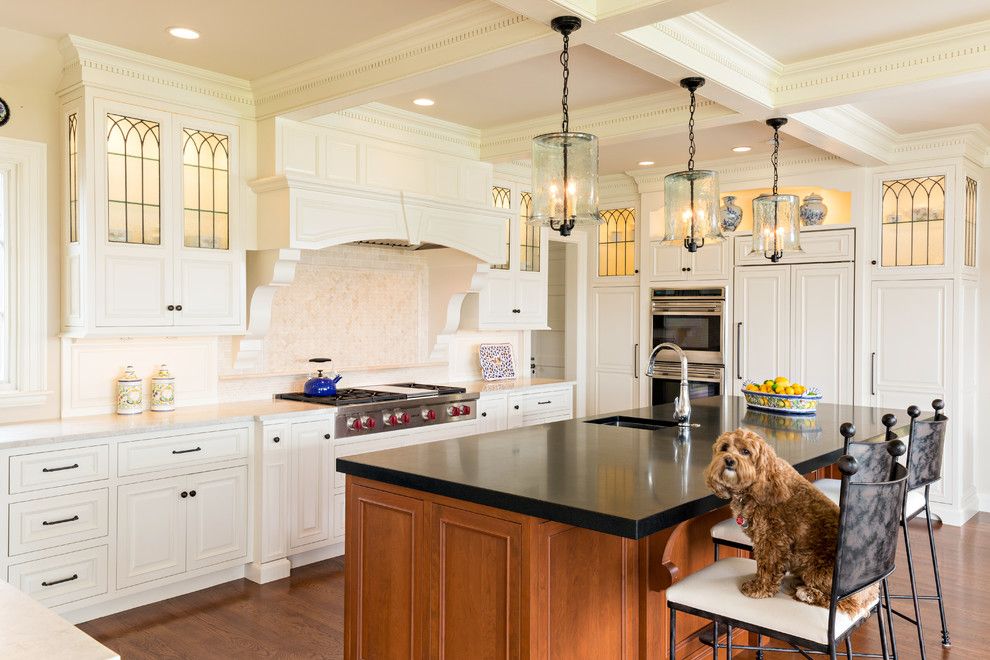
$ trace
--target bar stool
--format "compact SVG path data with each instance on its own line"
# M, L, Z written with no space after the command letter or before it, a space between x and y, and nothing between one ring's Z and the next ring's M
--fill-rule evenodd
M911 599L914 607L914 618L890 608L888 602L888 619L891 611L916 627L922 660L926 658L923 629L921 622L920 600L934 600L938 602L940 617L943 647L951 649L951 642L946 620L937 554L932 525L930 505L930 485L941 478L943 455L947 418L942 412L945 406L941 399L936 399L931 403L936 415L930 420L919 420L921 412L917 406L910 406L906 412L911 419L907 457L907 488L902 525L911 589L911 594L890 594L889 599ZM936 595L918 595L912 549L907 524L923 512L925 513L936 588ZM833 479L823 479L813 483L835 501L838 494L836 486L841 481ZM887 439L893 438L892 428L896 423L894 416L887 414L881 421L887 428ZM896 644L892 648L896 658ZM892 618L889 622L892 628Z
M868 468L861 474L857 459L848 454L838 461L841 474L839 526L830 604L827 609L803 603L781 593L769 599L751 599L740 592L740 584L757 570L753 559L731 558L718 561L671 586L666 593L669 612L669 659L676 660L676 614L682 612L708 619L727 626L726 657L732 657L734 650L797 652L810 659L808 652L823 653L836 660L838 644L845 642L846 658L853 657L848 637L875 612L880 632L881 654L856 653L857 656L889 658L880 597L853 617L837 610L837 601L879 582L886 593L886 578L895 568L898 525L901 519L907 476L906 469L892 459L905 451L903 442L894 441L889 443L865 443L883 447L890 455L890 471L880 475ZM789 643L794 649L733 644L732 633L734 626ZM870 476L880 476L881 480L870 480Z

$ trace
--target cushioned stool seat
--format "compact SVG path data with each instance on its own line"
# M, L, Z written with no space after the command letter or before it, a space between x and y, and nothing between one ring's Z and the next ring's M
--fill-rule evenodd
M769 599L751 599L740 591L741 584L756 574L756 561L744 558L727 558L719 561L687 577L670 587L666 592L667 602L715 615L821 644L827 644L829 609L810 605L796 600L782 592ZM835 631L836 639L861 619L868 616L879 600L875 600L855 617L836 611Z
M909 518L915 515L923 509L925 505L924 495L921 489L916 489L908 492L906 499L905 513ZM813 484L834 502L838 505L841 485L841 480L835 479L820 479L813 482Z
M729 518L713 526L710 531L712 537L716 542L720 541L732 543L748 547L752 547L752 542L734 518Z

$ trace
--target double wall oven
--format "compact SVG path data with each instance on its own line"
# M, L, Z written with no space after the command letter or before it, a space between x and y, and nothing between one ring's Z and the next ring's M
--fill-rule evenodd
M700 288L696 289L653 289L651 301L653 346L663 342L673 342L684 350L689 362L689 389L691 398L721 395L723 391L724 375L724 361L723 342L725 323L725 288ZM679 391L680 366L672 352L661 352L657 357L651 387L653 405L673 402Z

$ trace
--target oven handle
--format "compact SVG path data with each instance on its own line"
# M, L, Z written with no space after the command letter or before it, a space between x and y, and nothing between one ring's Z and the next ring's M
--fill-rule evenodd
M689 383L693 382L708 383L720 383L722 382L721 378L715 377L703 377L689 376L688 381ZM662 380L662 379L680 382L680 377L679 375L659 373L655 373L652 378L655 380Z
M640 360L639 351L639 343L634 344L634 359L633 370L635 379L639 379L639 358Z
M738 322L736 329L736 345L735 349L736 365L736 376L737 380L741 380L743 378L741 366L741 333L743 326L743 322Z

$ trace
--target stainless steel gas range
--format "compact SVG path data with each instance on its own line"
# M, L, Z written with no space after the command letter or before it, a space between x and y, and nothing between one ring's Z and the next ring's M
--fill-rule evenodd
M476 419L476 401L480 395L476 393L467 393L464 388L416 383L399 383L390 385L339 389L336 395L325 397L311 397L301 393L290 393L278 394L276 398L333 406L336 412L335 437L340 438L440 425Z

